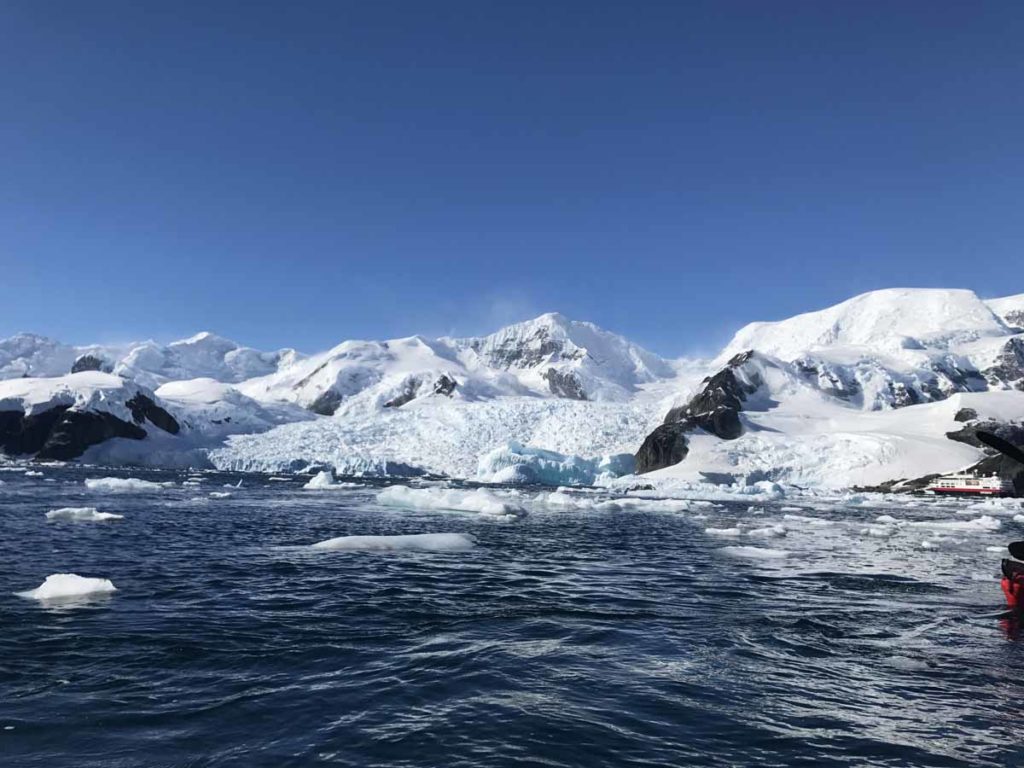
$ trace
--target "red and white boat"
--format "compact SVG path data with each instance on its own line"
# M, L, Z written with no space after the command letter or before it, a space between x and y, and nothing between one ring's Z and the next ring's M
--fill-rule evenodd
M924 489L927 493L947 495L1015 496L1012 483L994 474L985 476L966 473L956 473L938 477Z

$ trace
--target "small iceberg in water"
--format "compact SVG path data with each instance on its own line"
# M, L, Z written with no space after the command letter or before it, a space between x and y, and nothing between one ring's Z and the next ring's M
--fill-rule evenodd
M90 507L68 507L52 510L46 513L47 520L56 520L82 522L97 522L120 519L123 519L123 515L113 513L99 512L96 508Z
M15 593L17 596L42 601L77 598L94 595L108 594L113 592L117 589L109 579L85 577L69 573L50 574L41 585L35 589L24 592Z
M322 541L310 546L315 549L359 551L430 551L437 552L470 550L476 545L472 536L459 533L428 533L426 534L392 535L361 535L343 536Z

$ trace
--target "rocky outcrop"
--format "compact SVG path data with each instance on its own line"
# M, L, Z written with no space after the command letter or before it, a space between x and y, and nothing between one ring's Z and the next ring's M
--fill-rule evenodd
M178 423L171 414L159 406L149 397L139 392L132 398L126 401L126 405L129 409L136 424L142 424L147 420L160 429L171 434L178 434L180 427Z
M571 371L560 371L552 367L542 373L542 377L548 384L549 391L559 397L577 400L588 400L583 385L577 374Z
M410 376L405 381L399 394L383 403L384 408L398 408L425 394L426 384L430 381L418 376ZM430 382L429 393L450 397L458 384L454 378L445 373Z
M994 386L1007 386L1024 391L1024 337L1018 336L1010 339L1002 349L996 359L993 365L983 372L985 379Z
M0 449L7 454L35 454L36 459L57 460L69 460L81 456L87 448L115 437L142 440L146 435L146 431L138 425L121 420L109 413L75 411L63 405L37 414L26 415L18 411L0 412Z
M1024 445L1024 425L1009 422L1005 423L988 420L986 421L977 421L970 423L958 430L945 433L948 439L988 450L987 446L977 439L977 431L989 432L1014 445Z
M57 405L37 413L26 413L20 410L0 411L0 451L12 455L34 454L36 459L53 460L68 460L80 457L88 448L113 438L143 439L148 435L142 425L147 421L169 434L178 434L180 426L173 416L144 394L138 393L125 403L131 413L132 421L124 420L107 411L75 409L67 405Z
M680 463L688 453L687 433L699 428L724 440L738 439L743 433L743 424L739 416L748 398L759 390L764 383L760 373L748 363L756 356L752 350L733 356L724 368L712 376L705 378L699 391L683 406L671 409L666 416L663 424L648 435L635 457L638 473L651 471Z
M342 395L331 389L328 389L321 393L308 407L309 410L320 415L331 416L336 412L343 399Z
M635 456L635 470L637 474L641 474L674 465L684 460L688 452L688 440L685 434L693 428L684 422L661 425L648 435Z
M91 354L83 354L74 361L70 370L71 374L87 371L100 371L105 373L109 373L114 369L112 365L101 358Z

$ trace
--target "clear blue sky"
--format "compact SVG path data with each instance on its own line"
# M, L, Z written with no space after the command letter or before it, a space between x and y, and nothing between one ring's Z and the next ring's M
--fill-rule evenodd
M481 332L552 309L606 326L666 355L713 351L741 324L817 308L871 288L899 285L970 287L987 297L1024 291L1024 5L1018 2L486 2L63 2L10 0L0 13L0 336L28 329L74 342L177 338L207 328L255 346L323 349L345 338Z

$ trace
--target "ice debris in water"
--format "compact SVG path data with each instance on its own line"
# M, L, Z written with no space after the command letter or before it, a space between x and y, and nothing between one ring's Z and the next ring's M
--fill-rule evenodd
M400 484L383 489L377 496L379 502L386 505L422 509L449 510L456 511L471 512L500 517L519 515L525 512L522 506L511 501L509 495L503 496L483 489L463 490L440 488L422 488L414 489Z
M774 525L752 529L747 532L748 536L761 537L781 537L787 535L787 531L784 526L776 524Z
M308 481L302 488L310 490L333 489L358 488L362 487L361 484L348 482L338 482L331 471L325 470L320 472Z
M41 585L33 590L17 593L18 596L38 600L49 600L82 596L93 594L101 594L113 592L117 589L109 579L85 577L74 574L66 573L50 574Z
M173 486L173 483L160 483L133 478L104 477L106 478L86 479L85 484L89 490L109 492L143 492L156 491Z
M634 457L630 454L614 454L595 459L591 459L525 446L514 440L481 456L478 463L476 478L482 482L555 485L591 485L600 480L606 481L634 472Z
M399 551L403 550L426 551L465 551L473 548L476 542L471 535L457 533L429 533L425 534L395 535L355 535L336 537L310 545L316 549L360 551Z
M209 497L216 499L221 499L228 498L232 496L231 492L226 491L222 492L218 492L210 492Z
M893 536L896 532L896 527L882 525L880 526L870 526L860 530L861 535L869 536L879 538L887 538Z
M99 512L96 508L90 507L67 507L52 510L46 513L46 518L50 520L61 520L81 522L95 522L119 519L123 519L123 515L113 513Z
M923 521L909 523L909 525L918 527L947 530L972 531L991 531L998 530L1001 526L1000 521L990 516L985 515L968 521L953 520Z
M729 546L718 549L718 551L724 554L739 557L755 559L779 559L788 557L790 553L784 550L746 546Z
M741 535L741 529L738 527L732 527L730 528L706 528L705 533L710 535L725 536L737 536Z

